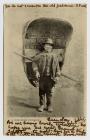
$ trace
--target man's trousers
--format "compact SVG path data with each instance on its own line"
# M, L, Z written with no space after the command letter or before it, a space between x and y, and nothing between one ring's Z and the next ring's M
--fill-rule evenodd
M53 105L52 104L52 98L54 90L54 86L55 84L53 80L52 80L50 76L44 76L40 78L39 85L39 93L40 105L44 105L45 103L45 95L46 97L46 102L47 106Z

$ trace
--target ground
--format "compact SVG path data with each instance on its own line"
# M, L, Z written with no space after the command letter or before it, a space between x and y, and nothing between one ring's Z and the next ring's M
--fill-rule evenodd
M39 99L38 88L33 87L28 81L28 83L27 85L26 83L24 88L23 85L19 88L17 84L16 88L15 86L11 86L9 92L12 94L9 94L8 99L8 112L9 116L14 117L47 117L51 116L60 117L64 116L69 117L74 117L83 116L84 114L84 96L82 83L81 85L71 81L62 77L61 78L56 86L56 90L53 97L53 106L54 110L52 113L46 112L48 111L43 111L42 113L37 111L37 110L39 106ZM25 82L24 80L23 82ZM18 85L18 82L17 83Z

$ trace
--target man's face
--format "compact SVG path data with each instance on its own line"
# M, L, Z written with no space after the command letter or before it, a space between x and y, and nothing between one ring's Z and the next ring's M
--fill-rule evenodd
M47 52L51 52L52 50L52 46L49 44L45 44L44 46L44 50Z

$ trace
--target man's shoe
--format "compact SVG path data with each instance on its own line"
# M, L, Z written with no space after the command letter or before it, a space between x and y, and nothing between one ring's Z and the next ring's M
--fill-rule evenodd
M39 112L43 112L44 108L44 105L41 105L38 109Z
M53 112L53 110L52 106L48 106L48 112Z

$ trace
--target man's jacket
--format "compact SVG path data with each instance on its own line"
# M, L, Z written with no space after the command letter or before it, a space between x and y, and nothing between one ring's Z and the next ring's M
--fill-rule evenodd
M60 76L60 75L59 60L57 55L52 52L48 53L47 52L43 52L39 54L34 57L32 64L32 68L34 72L38 71L40 73L40 77L43 76L51 76L52 79L53 77L53 79L58 76Z

